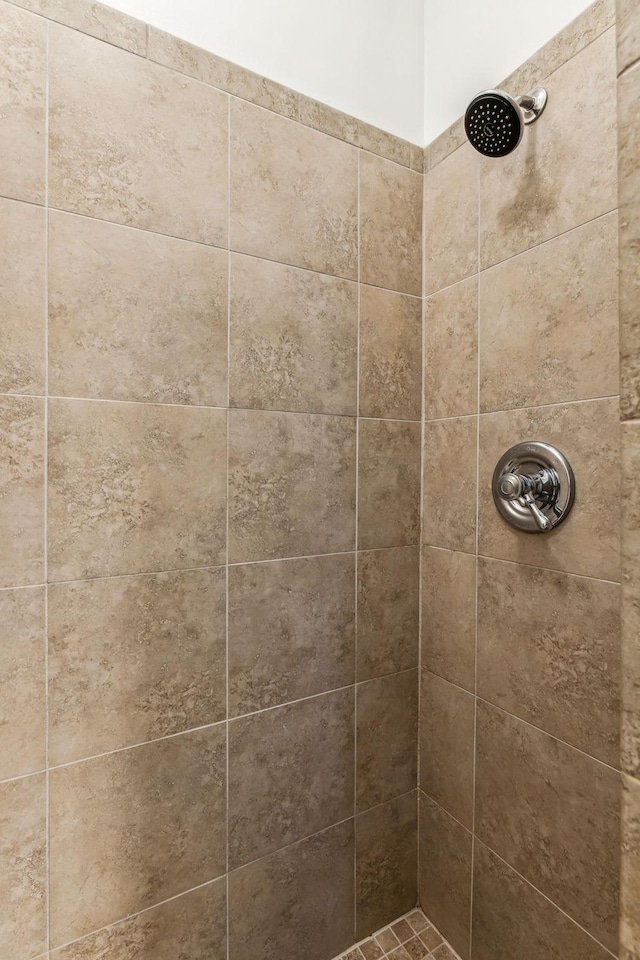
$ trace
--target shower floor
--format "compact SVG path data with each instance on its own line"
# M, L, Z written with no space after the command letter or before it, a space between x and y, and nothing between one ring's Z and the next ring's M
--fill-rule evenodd
M365 940L355 945L334 960L341 960L401 960L459 960L458 956L420 909L416 908L380 930Z

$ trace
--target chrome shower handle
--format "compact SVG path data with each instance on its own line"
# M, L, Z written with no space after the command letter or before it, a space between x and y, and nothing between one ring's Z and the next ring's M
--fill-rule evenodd
M502 475L498 483L498 488L501 496L508 501L517 501L529 509L540 531L547 532L551 527L551 523L539 507L536 501L536 497L544 498L547 503L559 485L557 474L551 470L542 470L537 474L533 475L529 474L507 473Z

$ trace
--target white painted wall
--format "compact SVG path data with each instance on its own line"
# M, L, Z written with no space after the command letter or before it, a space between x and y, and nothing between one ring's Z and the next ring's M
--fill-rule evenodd
M461 115L474 95L499 83L587 7L592 0L491 0L425 0L425 142L429 143ZM527 91L508 91L516 95Z
M437 0L106 0L110 5L271 78L416 143L428 143L456 120L476 93L499 82L589 5L588 0Z
M259 73L414 142L422 143L423 129L424 0L105 0L108 4Z

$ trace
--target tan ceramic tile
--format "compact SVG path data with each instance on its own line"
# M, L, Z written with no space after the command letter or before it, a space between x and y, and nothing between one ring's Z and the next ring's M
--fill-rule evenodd
M354 147L247 103L231 101L231 245L234 250L351 279L357 279L357 151Z
M624 776L623 782L622 860L621 919L621 939L623 947L629 952L630 960L634 960L640 952L640 915L638 911L640 900L640 781L630 777Z
M0 780L7 779L42 770L45 765L45 697L46 687L45 664L45 592L42 586L12 590L0 590Z
M209 247L73 215L50 212L49 249L49 389L53 395L205 405L226 406L227 344L228 254Z
M483 844L476 841L474 855L473 926L474 956L481 960L556 960L609 960L610 954L550 901L519 876Z
M412 144L410 151L410 161L411 169L416 171L422 175L425 171L425 148L417 145Z
M376 935L376 939L382 948L386 953L398 947L399 943L396 936L390 929L385 929Z
M216 722L225 718L225 578L223 570L198 570L150 576L122 577L50 585L48 596L49 668L49 755L51 764L64 763Z
M424 222L425 240L425 292L431 293L468 277L478 271L478 153L467 143L431 170L425 177L424 196L425 218Z
M442 942L442 938L434 926L428 926L427 929L423 929L420 935L420 937L424 944L432 951L439 947Z
M640 562L640 485L638 481L640 466L640 423L623 424L622 431L623 475L622 494L623 511L622 528L623 578L622 611L622 683L623 705L622 740L622 769L640 779L640 648L637 640L640 635L640 582L637 574Z
M0 10L0 78L0 136L3 146L0 162L0 194L35 203L43 203L45 196L45 152L46 148L45 127L45 96L47 60L46 37L47 26L44 21L7 3L3 3Z
M421 428L419 423L364 419L359 421L358 520L358 549L369 549L417 544L420 536L420 456Z
M610 211L617 206L616 172L615 31L609 30L544 81L549 97L543 120L526 131L524 142L513 154L496 162L488 158L481 159L481 220L480 245L482 266L486 267ZM586 160L584 149L587 142L590 146Z
M480 401L482 410L487 411L616 395L619 391L617 214L612 213L483 272L480 279Z
M212 565L225 561L226 484L226 411L197 408L66 400L49 402L49 573L51 581Z
M229 877L229 960L265 960L266 956L278 960L323 960L341 953L354 942L354 883L353 876L354 840L353 821L348 821L231 873Z
M8 586L41 583L44 578L44 486L45 423L44 400L23 397L1 397L0 402L0 461L3 465L0 481L0 586Z
M288 117L295 118L297 114L297 93L275 82L168 33L150 26L148 38L148 55L150 59L249 101Z
M360 157L360 278L362 282L418 296L422 293L421 252L422 238L422 175L364 151Z
M407 918L414 931L419 934L429 928L429 923L425 916L420 908L416 908Z
M101 3L90 0L10 0L19 6L45 17L139 55L146 56L146 34L147 28L145 23Z
M420 704L421 709L419 742L420 758L420 786L423 792L470 830L473 823L473 792L475 713L475 700L472 694L423 669Z
M403 946L399 946L388 955L389 960L410 960L409 956L407 952Z
M363 121L359 121L358 144L362 149L406 167L410 167L412 150L414 145L388 132Z
M461 960L458 956L447 943L443 943L432 953L433 960Z
M427 797L421 794L419 818L420 828L419 840L420 850L419 886L420 904L429 918L462 956L467 958L469 949L472 857L472 835L462 826Z
M349 418L233 410L230 414L229 495L229 550L231 562L313 555L348 551L354 548L355 524L355 421Z
M421 416L422 303L419 299L364 285L360 287L359 390L360 416L419 420Z
M232 716L270 707L348 685L354 682L355 638L355 615L354 554L318 557L233 566L229 570L229 712Z
M0 784L0 899L4 906L0 914L0 940L5 956L14 960L31 960L45 951L47 946L46 861L46 794L45 775L41 774Z
M478 694L493 703L615 767L620 764L620 590L618 585L499 561L480 559L478 593Z
M95 960L98 956L102 960L129 960L133 957L152 957L156 960L174 960L181 955L192 960L226 960L226 880L220 879L208 885L144 912L52 952L50 960Z
M466 137L463 119L461 116L448 128L433 141L427 148L429 155L429 165L426 167L425 172L435 167L466 142Z
M381 948L378 944L375 939L371 938L360 945L361 952L365 960L382 960L384 955Z
M0 237L0 310L3 320L3 344L0 362L0 392L20 394L44 394L45 379L45 213L43 209L29 204L0 199L0 217L3 227Z
M358 289L355 283L251 257L233 255L231 264L230 351L230 404L236 407L356 415L358 327Z
M417 822L417 794L412 792L357 816L355 825L356 841L356 938L362 937L410 909L417 900L416 882L417 860L416 838Z
M422 539L426 544L475 554L476 542L477 441L477 419L476 416L426 423L424 437L423 516Z
M357 688L357 708L356 777L357 811L361 812L412 790L416 785L417 763L416 753L418 692L417 669L359 684Z
M358 577L357 679L361 681L389 674L416 666L418 661L419 605L419 547L404 547L358 553Z
M425 414L427 419L434 419L475 414L478 408L478 279L474 276L428 297L425 306Z
M640 90L640 66L634 66L618 80L619 182L620 223L619 245L620 265L620 350L621 372L621 406L623 418L627 419L640 417L640 321L638 317L638 304L640 296L640 268L638 264L638 249L640 245L640 134L640 119L637 107Z
M617 950L618 926L620 803L620 777L616 771L479 700L477 718L476 796L476 832L478 837L611 951Z
M354 689L349 688L231 721L229 727L229 867L233 869L270 853L346 819L353 814L354 772Z
M480 462L479 545L481 554L616 581L620 576L619 497L601 497L601 490L619 490L619 413L617 399L534 408L480 416ZM571 514L563 524L544 536L525 534L514 529L498 514L491 493L491 482L496 463L513 444L529 440L540 440L556 446L570 460L576 479L576 500Z
M432 672L470 691L474 691L475 677L476 570L476 557L471 555L435 548L424 547L422 555L422 665Z
M52 24L50 43L50 114L49 201L52 206L124 224L210 244L225 245L227 238L227 95L143 59L69 29Z
M414 936L404 944L405 949L411 959L412 960L422 960L428 956L429 950L418 936Z
M617 0L617 60L618 72L621 73L640 59L640 11L635 0Z
M412 936L413 932L411 927L406 920L403 918L391 924L391 928L398 938L401 944L405 944Z
M299 110L298 119L304 124L329 135L353 144L357 144L358 140L360 123L357 119L321 102L304 95L299 94Z
M225 728L223 724L50 771L51 930L52 947L63 944L221 875L225 869Z

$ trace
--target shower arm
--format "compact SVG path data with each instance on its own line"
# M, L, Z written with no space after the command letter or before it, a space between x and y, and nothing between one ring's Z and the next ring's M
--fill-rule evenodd
M543 111L547 102L547 92L542 88L537 88L529 94L516 97L516 101L522 110L524 122L528 125L536 121Z
M530 95L525 95L519 96L516 99L519 105L526 111L533 111L536 105L536 101L534 97Z

